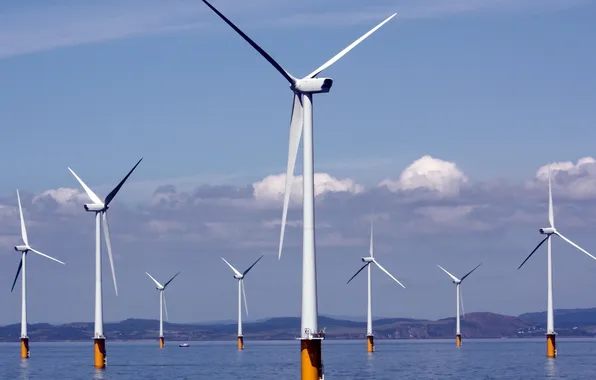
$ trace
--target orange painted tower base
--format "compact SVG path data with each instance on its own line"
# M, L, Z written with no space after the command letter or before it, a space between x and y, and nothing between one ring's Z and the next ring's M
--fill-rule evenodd
M374 338L372 335L368 335L367 338L367 352L374 352Z
M238 336L237 339L237 344L238 350L243 350L244 348L243 340L243 336Z
M30 357L29 346L29 338L21 338L21 357L22 359L26 359Z
M321 349L321 339L315 339L311 340L305 339L301 339L301 380L319 380L323 378L323 371Z
M159 337L159 344L160 348L164 348L165 346L165 341L163 336L161 337Z
M555 334L547 334L547 357L550 358L555 358L557 354L555 339Z
M105 368L106 364L106 355L105 342L105 338L101 338L97 339L98 338L94 339L94 364L95 368Z
M457 334L456 337L456 344L458 347L462 345L462 341L461 334Z

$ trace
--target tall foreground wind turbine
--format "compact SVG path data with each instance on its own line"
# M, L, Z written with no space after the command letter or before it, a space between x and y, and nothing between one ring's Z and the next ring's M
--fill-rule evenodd
M330 78L316 78L320 73L334 63L396 15L392 15L355 41L314 71L301 79L295 78L284 69L266 52L207 1L202 1L267 60L288 82L293 93L293 107L291 116L288 161L286 175L285 194L280 235L279 256L281 257L286 220L295 163L301 136L303 134L303 255L302 292L301 345L301 376L303 380L319 379L323 377L323 369L321 353L321 341L325 338L323 334L318 333L318 315L316 273L314 195L313 111L312 106L313 94L329 92L334 81Z
M176 273L173 277L164 284L163 285L160 283L147 272L146 273L156 285L156 289L159 290L160 300L160 313L159 336L159 344L160 348L164 348L165 344L164 336L163 331L163 312L165 308L166 319L169 321L167 307L167 303L165 297L165 289L173 280L180 272Z
M238 328L237 345L239 351L244 349L243 339L242 324L242 298L244 298L244 302L246 314L248 315L248 310L245 290L244 283L244 279L247 273L262 259L263 255L262 255L247 269L241 273L235 268L226 260L222 256L222 260L231 268L234 273L234 277L238 282Z
M22 280L22 304L21 327L21 358L25 359L29 357L29 339L27 333L27 310L26 287L26 254L30 251L59 263L63 264L65 263L61 261L43 253L33 248L29 245L27 233L21 204L19 191L17 189L17 195L20 217L21 233L23 245L18 245L14 247L16 251L21 252L21 259L12 285L11 292L12 292L18 279L20 273L22 272L21 278Z
M452 278L453 282L456 286L456 345L460 347L462 343L460 327L460 304L462 304L460 291L460 286L464 279L466 278L479 267L483 264L481 263L476 267L466 274L460 279L459 279L445 269L439 265L437 266Z
M109 258L114 286L116 295L118 295L112 252L107 213L109 205L126 181L142 160L142 157L121 181L106 197L103 201L84 183L70 167L68 168L83 188L93 203L83 205L86 212L94 212L96 221L95 246L96 269L95 274L95 307L94 330L94 364L96 368L105 368L107 360L105 345L105 337L103 331L103 309L102 286L101 234L101 226L103 218L103 231Z
M395 281L404 288L406 287L375 260L374 256L373 241L373 227L371 224L371 231L369 251L370 256L361 259L365 264L346 282L349 283L363 270L367 267L368 273L368 287L367 292L368 296L367 319L367 352L374 352L374 338L372 328L372 295L371 284L372 280L371 275L371 264L373 263Z
M554 329L554 313L552 289L553 288L552 279L552 265L551 238L554 235L558 236L569 244L596 260L596 258L585 250L564 236L555 228L553 204L552 199L552 191L550 165L549 166L548 176L549 196L549 207L548 211L549 227L539 229L540 233L546 236L534 249L518 268L518 271L538 249L546 240L547 242L547 315L547 331L546 335L547 339L547 357L553 358L557 355L555 339L556 333Z

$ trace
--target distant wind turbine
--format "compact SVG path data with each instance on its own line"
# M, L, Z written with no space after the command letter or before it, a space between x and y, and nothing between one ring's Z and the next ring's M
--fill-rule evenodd
M62 264L66 264L65 263L41 252L33 248L29 244L28 237L23 214L19 192L17 189L17 197L20 217L21 233L23 244L13 247L16 251L21 252L21 257L17 272L12 285L11 292L13 291L20 273L22 273L21 277L22 283L22 304L21 327L21 358L26 359L30 357L29 344L29 339L27 333L27 308L26 285L26 257L28 252L30 251L47 258Z
M554 235L559 237L563 240L592 258L596 260L596 258L578 245L567 238L563 235L555 228L552 195L551 175L550 164L548 170L548 177L549 199L548 211L549 227L539 229L540 233L546 236L534 249L522 263L518 268L518 270L523 266L545 241L547 242L547 302L547 357L554 358L557 354L555 338L556 334L554 327L553 286L551 240L550 238Z
M279 257L281 257L285 229L294 171L301 135L303 139L303 257L302 284L301 349L301 380L315 380L324 378L321 345L324 336L318 328L318 310L316 264L315 237L314 182L313 119L313 95L330 91L334 79L317 77L321 72L329 67L394 17L395 13L370 30L322 65L306 76L300 79L295 77L290 74L266 52L226 17L207 1L202 1L270 63L289 84L293 97L290 125L290 132L284 201L280 234ZM311 51L307 48L302 54L310 55Z
M94 333L94 364L96 368L105 368L107 361L105 345L105 337L103 331L103 309L102 286L101 234L101 222L103 217L104 236L109 259L116 296L118 294L112 252L107 213L110 204L123 185L142 160L142 157L136 164L120 182L106 197L103 201L88 187L70 167L68 169L73 175L83 188L93 203L84 204L84 209L88 212L94 212L96 224L95 239L95 256L96 262L95 269L95 310Z
M460 327L460 303L462 306L463 311L463 301L461 297L461 293L460 286L464 279L468 277L472 273L479 267L483 264L481 263L476 267L466 274L460 279L455 276L439 265L437 266L446 273L453 281L456 286L456 345L460 347L462 343Z
M244 298L244 302L246 314L248 315L248 311L245 288L244 285L244 279L246 275L263 257L262 255L247 269L241 273L235 268L226 260L222 256L222 260L231 268L234 273L234 277L238 282L238 328L237 345L239 351L244 349L243 339L242 322L242 298Z
M165 308L166 319L169 321L166 298L165 295L165 290L168 285L181 273L179 272L177 273L163 285L159 282L147 272L146 273L156 285L156 289L159 290L160 302L160 313L159 336L159 342L160 348L164 348L165 344L163 329L163 312Z
M371 230L369 252L370 256L361 259L365 264L346 282L349 283L363 270L367 267L368 273L368 285L367 298L368 302L367 313L367 352L374 352L374 338L372 328L372 288L371 284L372 280L371 273L371 264L373 263L381 270L397 283L404 288L406 287L382 266L378 262L374 257L373 240L373 227L371 223Z

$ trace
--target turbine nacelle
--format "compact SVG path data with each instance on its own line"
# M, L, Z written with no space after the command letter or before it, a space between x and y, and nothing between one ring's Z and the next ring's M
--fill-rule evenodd
M362 262L369 263L373 262L374 260L374 258L372 257L363 257L361 258Z
M98 204L94 203L90 203L92 204L84 204L84 207L86 211L91 212L97 212L104 211L108 209L103 203Z
M549 235L554 234L556 233L556 229L552 227L548 227L546 228L540 228L539 231L542 234Z
M233 277L238 280L240 280L244 278L244 275L234 275Z
M15 251L24 252L26 252L30 250L30 248L26 245L18 245L14 247Z
M312 93L310 94L319 93L325 93L329 92L331 88L333 83L333 79L329 78L304 78L296 81L291 87L294 91L302 93Z

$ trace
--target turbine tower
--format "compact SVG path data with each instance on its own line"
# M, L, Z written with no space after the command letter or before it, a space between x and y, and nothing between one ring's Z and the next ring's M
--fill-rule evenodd
M160 348L165 348L165 343L163 331L163 312L165 308L166 319L169 321L169 318L167 308L167 304L165 296L165 288L178 276L180 272L176 273L172 278L162 285L153 277L147 272L146 273L156 285L156 289L159 290L160 300L160 314L159 337L159 344Z
M547 331L546 335L547 339L547 357L551 358L555 358L557 353L555 339L556 333L554 329L554 317L553 296L552 291L553 287L552 278L552 265L551 238L554 235L558 236L563 240L592 258L596 260L596 258L578 245L567 238L563 235L555 228L552 196L551 173L549 164L548 176L549 198L548 213L549 227L539 229L540 233L546 236L534 249L522 263L518 268L518 270L523 266L545 241L547 241Z
M374 257L373 240L373 227L371 223L371 230L369 252L370 257L362 257L362 260L365 264L346 282L349 283L363 270L367 268L368 272L367 305L367 352L374 352L374 338L372 328L372 291L371 264L374 263L377 267L388 275L392 279L405 289L405 286L394 277L394 276L378 263Z
M295 163L301 135L303 135L303 260L302 287L301 346L301 380L315 380L324 378L321 350L321 342L324 338L324 333L318 330L318 314L316 272L314 193L313 113L312 104L314 94L330 92L334 79L328 78L316 78L320 73L337 61L357 45L394 17L395 13L359 38L313 72L301 79L295 78L284 69L266 52L207 1L202 1L256 50L289 82L293 97L293 106L291 115L288 160L286 175L285 194L280 235L279 256L281 257L286 220Z
M460 279L459 279L445 269L439 265L437 266L442 270L443 270L446 274L450 276L456 286L456 345L459 347L462 343L460 327L460 303L463 310L463 302L461 299L461 293L460 286L464 279L466 278L479 267L483 264L481 263L476 267L466 274Z
M95 307L94 330L94 364L96 368L105 368L107 361L105 345L105 337L103 331L103 309L102 286L101 236L101 226L103 218L103 231L109 259L116 296L118 295L109 230L107 212L109 205L126 181L142 160L142 157L121 181L106 197L103 201L84 183L70 167L68 168L83 188L93 203L83 205L86 212L95 212L96 231L95 232L95 286Z
M30 251L47 258L62 264L66 264L65 263L41 252L33 248L29 245L27 232L24 220L19 191L17 189L17 197L20 215L21 235L23 243L24 244L13 247L16 251L21 252L21 257L17 272L12 285L11 292L13 291L20 273L22 273L21 278L22 293L21 338L21 358L26 359L30 357L29 344L29 339L27 333L27 310L26 287L26 254Z
M226 260L222 256L222 260L231 268L234 273L234 277L238 282L238 328L237 345L239 351L244 349L243 339L242 324L242 298L244 298L245 311L248 317L248 310L244 282L245 275L263 258L263 254L247 269L241 273L235 268Z

